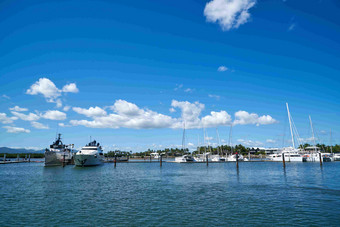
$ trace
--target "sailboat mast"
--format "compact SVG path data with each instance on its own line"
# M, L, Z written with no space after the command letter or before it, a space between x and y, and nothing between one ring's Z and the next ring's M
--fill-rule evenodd
M185 121L184 124L183 131L182 144L182 149L184 153L185 150Z
M287 110L289 122L290 128L291 137L292 141L293 148L295 148L294 138L293 133L291 119L290 111L289 110L288 103L286 103Z
M314 146L315 154L316 152L316 144L315 139L313 126L310 114L309 117L312 133Z
M330 128L330 143L331 149L331 153L333 153L332 148L332 132Z
M229 145L231 149L231 155L233 153L232 142L232 124L230 125L229 140Z
M219 137L218 128L216 128L217 139L218 139L218 155L220 155L220 137ZM222 152L223 153L223 152ZM223 154L222 154L223 155Z

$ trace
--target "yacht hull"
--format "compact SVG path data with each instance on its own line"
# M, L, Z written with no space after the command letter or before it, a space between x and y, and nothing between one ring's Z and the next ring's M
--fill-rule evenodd
M90 155L76 154L78 155L74 155L74 161L76 166L97 166L103 164L103 162L102 157L101 157L98 155Z
M45 152L45 166L60 166L64 164L62 163L69 164L70 164L72 159L72 155L69 153L65 153L65 162L64 159L64 152L46 151Z

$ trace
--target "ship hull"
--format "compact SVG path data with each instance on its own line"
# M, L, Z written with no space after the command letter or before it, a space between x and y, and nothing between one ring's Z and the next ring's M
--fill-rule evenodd
M74 162L76 166L97 166L103 164L103 162L102 157L101 157L98 155L89 155L77 154L79 155L74 155Z

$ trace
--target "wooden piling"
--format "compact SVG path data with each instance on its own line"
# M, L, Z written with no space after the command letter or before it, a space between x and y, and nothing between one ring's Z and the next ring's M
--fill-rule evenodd
M29 154L28 162L30 162L30 159L31 155Z
M65 153L64 151L63 157L63 161L62 165L64 168L66 164L65 159Z
M6 154L4 154L4 158L3 161L5 164L6 160Z
M150 162L152 162L152 156L150 154Z
M162 167L162 155L160 155L160 167Z
M208 167L208 155L206 155L206 164Z
M320 166L322 166L322 158L321 151L319 154Z
M17 162L19 162L19 154L17 154Z
M117 158L117 156L115 156L114 161L114 168L116 168Z
M285 169L285 156L283 152L282 155L283 166Z
M237 151L236 156L236 166L238 170L239 165L238 163L239 161L238 160L239 156Z

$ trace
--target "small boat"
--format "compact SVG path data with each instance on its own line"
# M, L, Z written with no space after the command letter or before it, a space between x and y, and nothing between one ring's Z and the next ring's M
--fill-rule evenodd
M55 141L51 144L49 149L45 148L45 166L59 166L67 164L71 164L73 155L72 151L73 147L73 145L66 145L62 143L61 138L61 134L58 134L58 136Z
M180 157L175 157L175 162L180 163L186 163L195 162L196 160L190 155L184 155Z
M236 154L232 154L234 155L227 156L226 159L227 162L236 162ZM238 157L238 161L244 161L244 159L243 155L239 154Z
M340 161L340 153L334 153L333 156L333 160L336 161Z
M103 155L103 151L99 143L96 142L96 139L85 146L79 151L74 155L74 161L76 166L80 166L84 167L85 166L95 166L103 164L104 157Z
M160 155L156 152L152 153L150 153L151 158L158 159L160 158Z

